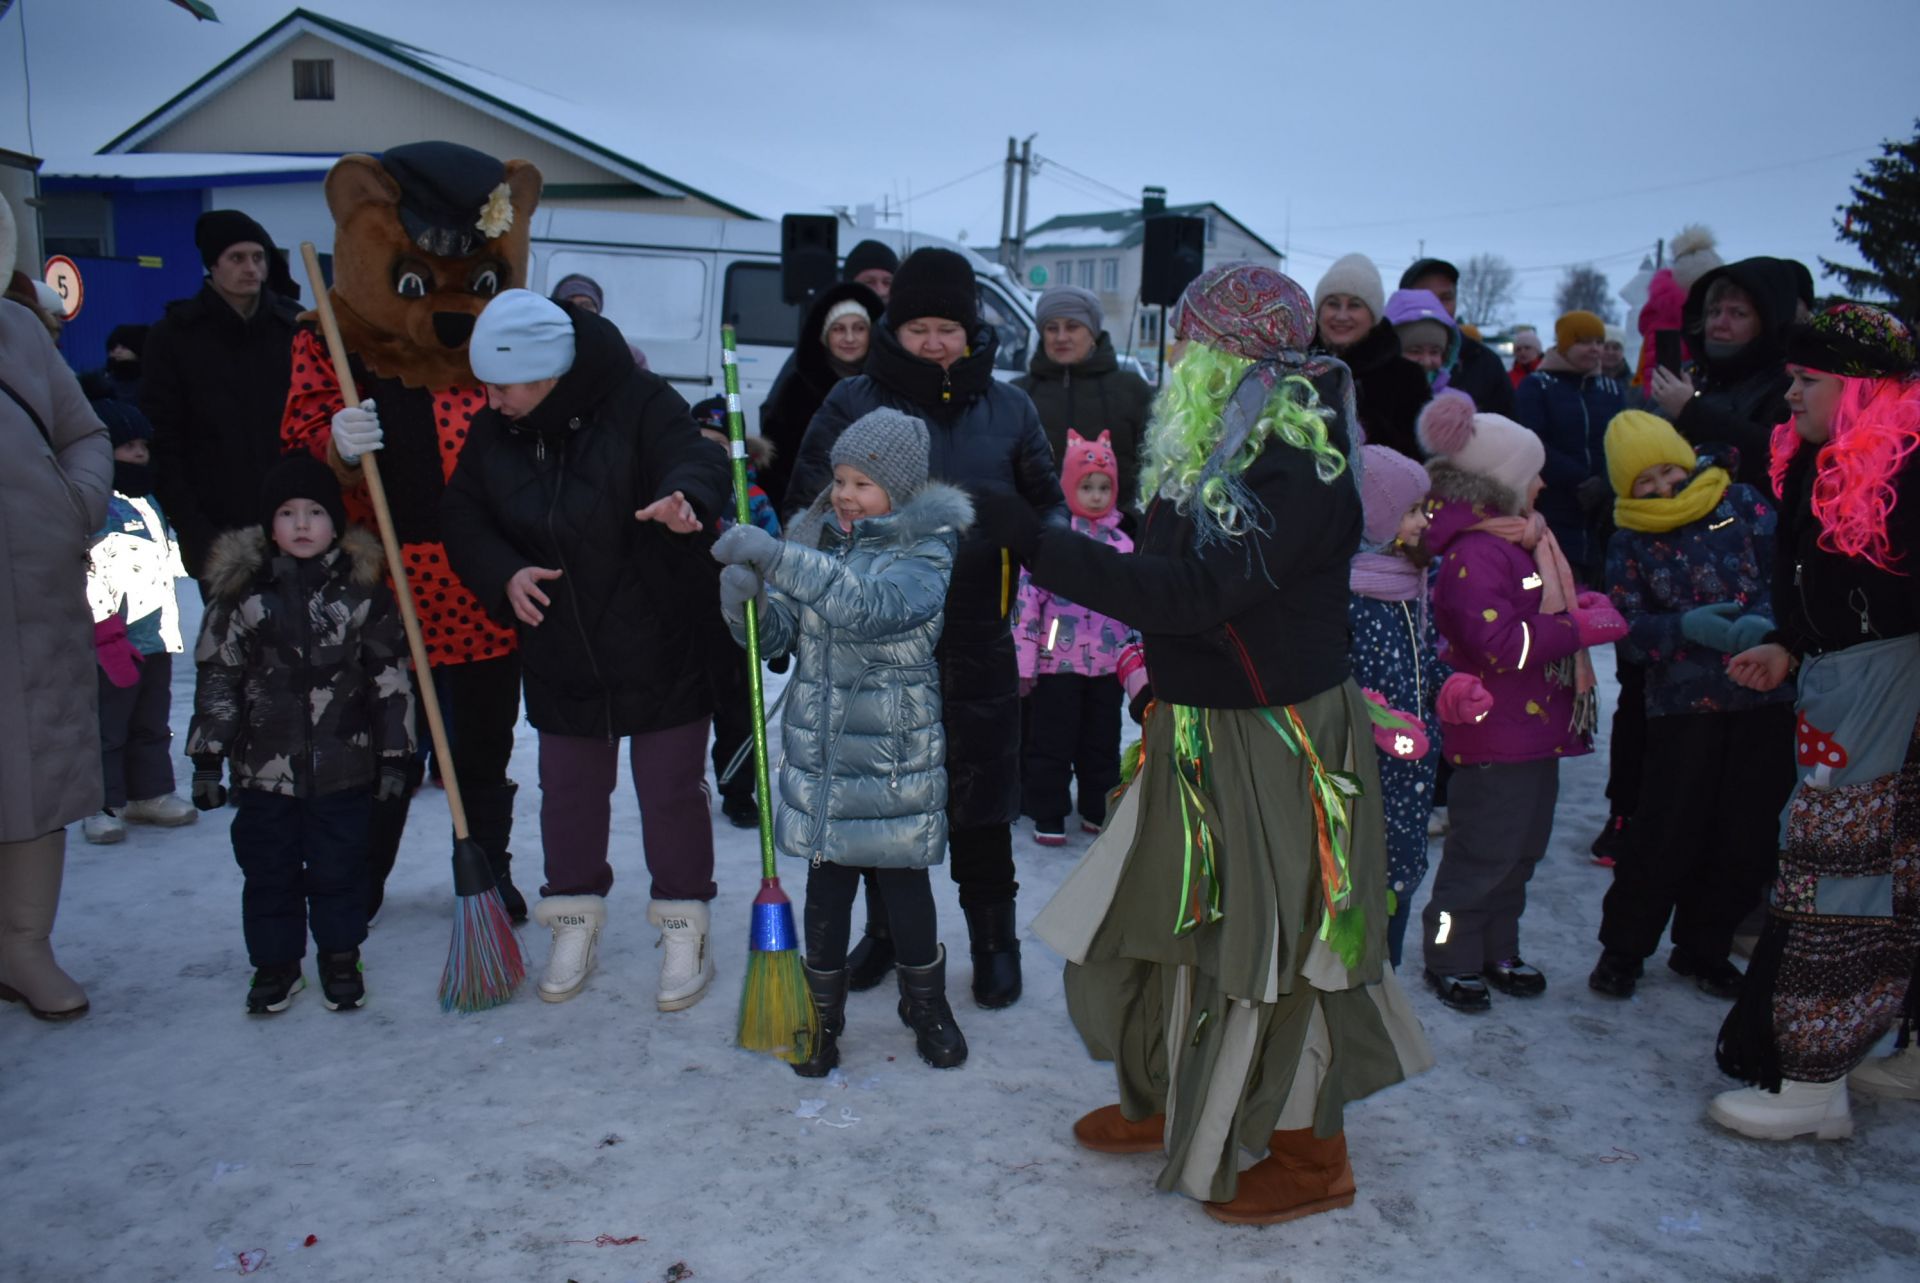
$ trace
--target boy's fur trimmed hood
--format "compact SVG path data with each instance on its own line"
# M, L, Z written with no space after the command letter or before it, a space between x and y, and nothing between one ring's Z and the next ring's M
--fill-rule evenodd
M974 523L974 510L971 498L966 492L946 483L929 481L902 508L884 517L863 520L855 530L863 539L883 537L889 542L903 548L947 528L962 536ZM821 529L832 516L829 486L788 528L785 538L804 547L817 547Z
M270 560L270 545L265 529L257 525L228 530L215 538L208 554L202 580L211 599L230 602L239 601L252 587L258 575ZM338 550L347 558L352 584L367 590L382 582L385 572L384 552L378 537L362 526L349 525L338 541Z
M1524 497L1493 479L1482 474L1468 472L1442 459L1433 459L1426 464L1431 484L1430 497L1435 500L1479 504L1505 515L1519 515L1524 507Z

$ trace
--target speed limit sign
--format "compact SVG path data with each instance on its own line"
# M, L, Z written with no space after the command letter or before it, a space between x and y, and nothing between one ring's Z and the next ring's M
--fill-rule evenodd
M62 298L64 306L63 319L70 321L78 315L83 304L84 290L81 274L76 264L67 256L57 255L48 259L44 271L44 281Z

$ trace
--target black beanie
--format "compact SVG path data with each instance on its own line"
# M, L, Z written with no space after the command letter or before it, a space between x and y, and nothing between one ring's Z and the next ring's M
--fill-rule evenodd
M1450 262L1436 258L1420 258L1404 271L1399 282L1399 289L1413 289L1416 282L1434 275L1444 275L1457 286L1460 276L1459 270Z
M114 327L108 335L105 346L108 351L117 346L124 346L133 352L136 359L140 358L143 354L149 327L143 324L122 324Z
M842 281L853 282L863 272L876 269L897 272L900 264L898 257L892 249L877 241L869 239L859 242L847 254L842 271Z
M271 256L275 256L275 246L267 232L251 217L237 210L214 210L202 214L195 225L195 242L205 267L210 268L228 248L236 244L248 242L257 243Z
M311 454L296 453L283 456L266 474L261 491L261 524L270 537L275 513L287 501L297 498L308 499L320 504L332 518L337 536L345 532L347 521L339 483L329 467Z
M91 400L91 408L108 430L111 445L115 448L136 440L150 440L154 434L151 423L135 405L112 397L100 397Z
M918 318L935 317L960 323L971 332L980 322L978 290L973 269L965 256L950 250L928 247L913 251L894 274L885 320L892 330Z

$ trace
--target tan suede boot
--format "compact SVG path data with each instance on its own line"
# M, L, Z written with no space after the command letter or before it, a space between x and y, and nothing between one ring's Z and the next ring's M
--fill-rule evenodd
M57 965L49 940L58 905L64 862L65 830L61 830L30 841L0 844L0 1000L24 1003L33 1016L52 1021L71 1019L86 1013L89 1005L85 991Z
M1323 1141L1315 1137L1311 1129L1273 1132L1269 1155L1239 1176L1237 1195L1228 1202L1205 1202L1205 1211L1217 1220L1232 1224L1271 1225L1350 1206L1355 1198L1355 1184L1343 1132Z
M1137 1122L1125 1118L1118 1103L1098 1108L1077 1120L1073 1127L1074 1136L1081 1146L1097 1152L1112 1154L1130 1154L1162 1151L1164 1147L1165 1114L1157 1113Z

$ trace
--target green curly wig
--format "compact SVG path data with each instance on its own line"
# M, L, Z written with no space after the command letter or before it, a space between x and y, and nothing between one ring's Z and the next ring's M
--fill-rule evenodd
M1328 423L1335 411L1323 405L1311 380L1297 374L1281 377L1245 439L1225 458L1216 458L1222 446L1223 414L1238 387L1257 362L1195 342L1190 345L1155 401L1140 477L1140 493L1172 501L1178 512L1231 538L1260 526L1264 514L1239 479L1274 438L1313 455L1316 474L1323 483L1331 483L1347 470L1348 460L1329 438Z

